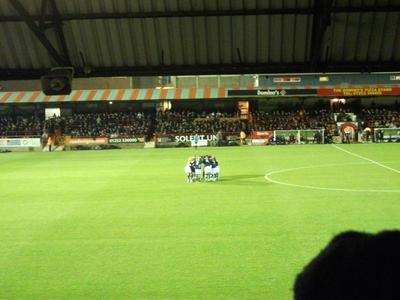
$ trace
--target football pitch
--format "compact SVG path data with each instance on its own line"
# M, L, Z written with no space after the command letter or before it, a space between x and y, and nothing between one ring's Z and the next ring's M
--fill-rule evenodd
M374 232L386 229L400 228L400 144L371 144L367 145L330 145L208 148L200 149L149 149L40 153L16 153L0 154L0 300L111 299L265 299L272 300L291 299L293 282L297 273L336 234L347 229ZM220 163L221 173L219 182L186 184L183 168L189 155L215 155Z

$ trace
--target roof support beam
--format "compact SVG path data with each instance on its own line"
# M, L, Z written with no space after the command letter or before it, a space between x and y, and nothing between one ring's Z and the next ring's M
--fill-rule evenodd
M319 64L314 71L311 71L308 63L290 64L229 64L207 65L177 65L129 67L111 67L95 68L90 75L86 75L82 68L75 69L75 73L74 77L88 77L135 76L157 76L180 75L204 75L227 74L277 74L308 73L319 73L356 72L360 73L371 72L398 72L400 69L400 63L389 62L385 63L357 62L358 63L339 63ZM0 69L0 80L36 79L47 73L46 69L37 70L33 69Z
M63 29L63 25L60 14L57 7L55 0L48 0L50 1L50 5L54 16L53 20L61 48L64 56L64 59L68 65L72 65L70 59L70 57L67 45L66 40ZM42 0L45 1L47 0Z
M22 5L19 0L10 0L10 4L12 5L22 18L23 20L29 28L35 35L41 43L51 56L59 65L64 66L68 65L67 61L61 56L48 39L45 34L43 30L36 24L34 19L29 14ZM38 19L43 21L43 18Z
M310 65L311 71L315 70L317 66L321 61L323 46L324 39L325 33L331 24L331 12L332 8L333 0L320 0L315 2L315 12L313 16L313 21L311 42L310 49Z
M186 11L162 11L140 12L123 12L101 13L92 13L60 14L60 21L83 20L110 19L136 19L159 18L172 18L195 17L210 17L214 16L221 17L225 16L278 15L311 15L316 13L316 8L271 8L267 9L220 10ZM374 7L332 7L331 12L334 13L357 13L380 12L400 12L400 5L386 5L388 6ZM26 20L19 16L0 16L0 22L21 22ZM31 18L36 21L41 20L43 16L39 15L32 15ZM44 16L45 21L53 21L53 16L51 15ZM321 2L326 2L323 0L316 1L316 3Z

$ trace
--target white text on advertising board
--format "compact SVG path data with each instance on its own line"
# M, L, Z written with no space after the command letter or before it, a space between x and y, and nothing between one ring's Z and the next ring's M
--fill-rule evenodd
M23 139L13 138L11 139L0 139L0 147L18 148L19 147L39 147L41 146L40 139L38 138L29 138Z
M187 136L175 136L175 142L189 142L194 140L195 135L191 135ZM216 141L217 139L216 135L198 135L199 139L199 140Z
M130 138L110 138L109 141L110 144L123 143L135 143L144 142L144 138L140 138L132 137Z

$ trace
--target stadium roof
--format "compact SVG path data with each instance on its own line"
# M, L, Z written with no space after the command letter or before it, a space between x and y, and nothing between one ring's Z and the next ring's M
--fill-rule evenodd
M400 0L89 0L1 0L0 8L0 80L38 78L50 68L58 66L75 66L77 76L111 76L260 73L329 72L370 72L400 71Z

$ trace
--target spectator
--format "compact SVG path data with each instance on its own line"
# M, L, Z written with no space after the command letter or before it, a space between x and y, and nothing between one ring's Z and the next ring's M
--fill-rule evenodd
M6 115L0 116L0 136L6 137L7 136L23 136L27 137L32 136L40 136L43 130L44 118L43 116L39 116L35 114L30 116L16 115L17 116Z
M274 130L294 130L317 129L324 128L326 133L332 131L336 126L331 110L322 109L307 111L302 109L293 111L287 110L278 110L270 112L265 112L261 111L253 113L253 126L255 131Z
M363 108L359 116L362 121L361 127L364 129L368 127L373 128L400 128L400 112L396 110L392 109L382 108Z
M207 112L198 113L191 111L167 111L157 113L156 126L156 133L161 134L178 134L198 132L207 133L216 133L219 131L236 133L242 130L247 130L248 125L237 117L236 114L223 112L217 112L205 113Z
M69 116L52 118L52 119L46 121L46 129L50 134L56 129L60 130L63 135L69 135L74 137L79 136L119 136L142 135L147 135L152 127L152 122L151 115L146 115L140 112L136 113L132 113L96 113L76 114Z
M389 300L400 299L400 290L399 286L400 270L400 231L384 231L376 235L357 232L346 232L335 236L325 249L309 263L297 277L294 289L294 300L379 300Z

